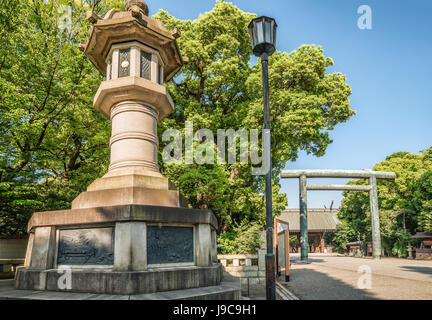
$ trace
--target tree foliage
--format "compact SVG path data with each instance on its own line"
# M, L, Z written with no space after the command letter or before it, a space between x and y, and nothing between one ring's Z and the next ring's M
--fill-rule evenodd
M263 230L261 224L257 222L252 222L245 220L240 225L232 227L231 231L222 234L218 239L218 251L222 254L256 254L263 244L263 240L261 236Z

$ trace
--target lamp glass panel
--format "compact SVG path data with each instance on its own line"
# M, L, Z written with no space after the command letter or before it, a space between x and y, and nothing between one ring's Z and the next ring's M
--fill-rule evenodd
M253 38L253 47L255 47L256 46L258 42L257 31L257 27L255 22L254 21L252 30Z
M257 40L256 44L264 42L263 21L260 21L256 23L256 29L255 27L256 32Z
M253 48L255 44L253 31L250 27L249 32L250 37L252 44L251 42Z
M273 43L272 23L269 21L265 21L265 42L269 43Z

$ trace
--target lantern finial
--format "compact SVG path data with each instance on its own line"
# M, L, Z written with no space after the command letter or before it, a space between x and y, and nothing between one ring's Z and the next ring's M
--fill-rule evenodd
M138 9L140 11L146 16L148 16L149 12L149 10L147 4L142 0L128 0L125 5L125 9L128 11L137 11L133 9L135 8Z

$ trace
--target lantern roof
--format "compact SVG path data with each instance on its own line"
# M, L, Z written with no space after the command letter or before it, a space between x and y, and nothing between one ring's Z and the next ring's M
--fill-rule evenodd
M80 48L92 62L102 75L106 76L108 55L113 44L137 41L142 43L158 51L164 64L164 81L170 81L181 68L185 62L180 53L176 40L180 36L180 32L176 28L172 31L168 31L163 23L159 20L148 17L148 8L146 3L141 0L127 0L125 7L126 11L120 11L113 9L107 12L103 19L92 12L87 13L87 18L93 25L90 36L86 44L81 44Z

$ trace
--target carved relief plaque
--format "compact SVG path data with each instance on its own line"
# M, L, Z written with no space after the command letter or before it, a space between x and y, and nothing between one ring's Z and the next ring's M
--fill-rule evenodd
M90 229L84 229L62 230L59 231L58 255L57 260L58 265L62 265L103 266L109 266L114 264L114 228L94 228Z
M160 264L187 263L194 263L194 244L193 227L187 227L149 226L147 229L147 259L149 265Z

